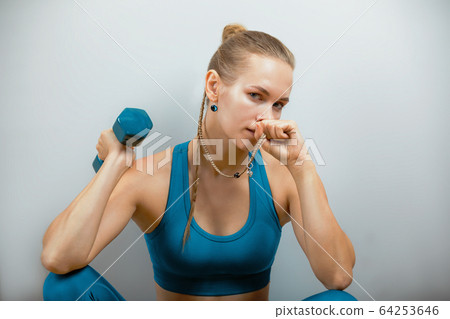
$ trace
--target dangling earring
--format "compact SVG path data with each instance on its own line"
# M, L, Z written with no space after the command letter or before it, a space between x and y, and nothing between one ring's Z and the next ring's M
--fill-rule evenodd
M213 104L212 106L211 104L211 110L214 112L216 112L218 108L217 106Z

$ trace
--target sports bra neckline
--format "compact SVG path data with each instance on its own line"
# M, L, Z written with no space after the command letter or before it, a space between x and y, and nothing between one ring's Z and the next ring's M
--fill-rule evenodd
M223 242L227 242L235 240L246 234L253 224L255 219L255 196L256 198L254 181L250 180L255 177L255 175L259 169L258 165L253 165L253 176L248 178L249 187L250 205L247 219L245 224L236 232L232 234L223 236L217 235L212 234L204 230L196 221L193 215L191 222L191 226L200 234L206 238L214 241ZM185 213L187 218L189 217L189 213L191 208L190 197L190 190L188 166L188 146L191 141L188 141L183 144L182 161L183 189L187 190L184 192ZM254 161L256 163L256 157Z

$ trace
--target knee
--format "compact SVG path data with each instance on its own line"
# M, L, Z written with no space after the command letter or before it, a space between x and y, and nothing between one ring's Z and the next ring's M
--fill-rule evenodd
M335 298L330 300L334 301L332 300L341 301L358 301L354 296L347 292L343 290L329 290L330 295L331 293L331 298Z
M65 300L64 293L68 291L68 286L66 282L61 275L50 272L46 278L44 282L43 289L43 301L54 301Z
M307 298L303 299L303 301L357 301L357 300L354 296L347 292L342 290L337 290L331 289L311 296Z
M75 300L84 292L80 290L84 287L82 283L86 281L86 279L90 277L95 276L96 271L89 266L79 269L73 271L63 275L57 274L50 272L46 278L43 285L43 301L66 301Z

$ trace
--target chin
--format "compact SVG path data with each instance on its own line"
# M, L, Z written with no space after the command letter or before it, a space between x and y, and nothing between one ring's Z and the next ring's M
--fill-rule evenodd
M241 137L236 140L236 148L237 148L243 151L251 152L257 141L256 141L254 137L250 137L244 136L246 137ZM246 146L247 144L248 146L248 147ZM250 147L250 149L247 148Z

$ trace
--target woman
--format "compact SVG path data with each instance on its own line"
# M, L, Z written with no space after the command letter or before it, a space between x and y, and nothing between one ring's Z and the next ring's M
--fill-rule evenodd
M111 129L102 132L96 148L104 164L89 184L49 226L43 241L42 263L50 272L44 284L44 300L125 300L115 288L88 265L123 229L131 218L144 232L154 271L157 300L268 300L271 268L279 242L283 225L292 220L294 232L316 275L328 290L303 300L357 300L343 290L351 283L355 256L351 242L339 226L328 205L325 192L308 153L302 148L304 141L295 122L280 120L282 108L288 103L295 63L294 56L279 40L265 33L246 30L242 25L232 24L224 27L221 45L209 62L204 94L199 117L198 134L194 139L177 145L172 149L170 165L158 166L165 156L165 151L133 161L132 167L126 161L126 148L117 141ZM273 140L290 142L284 147L274 144ZM208 107L203 118L205 100ZM211 154L223 154L213 159ZM153 174L145 174L151 168Z

